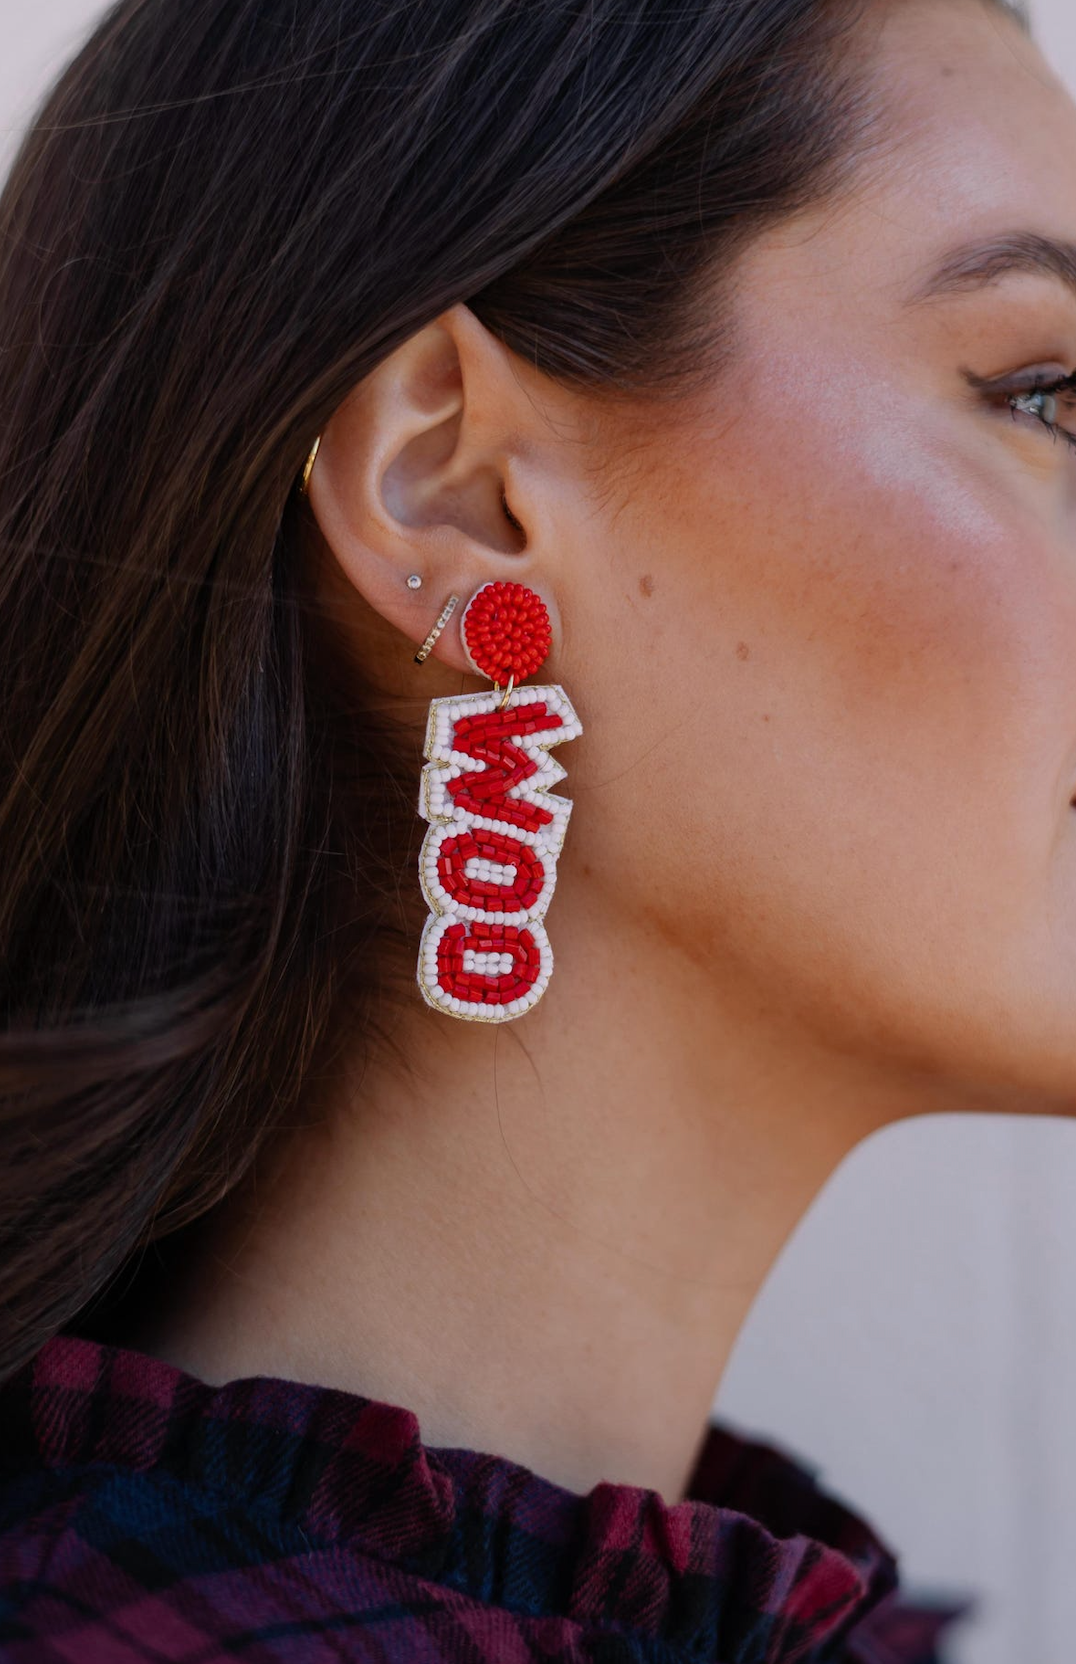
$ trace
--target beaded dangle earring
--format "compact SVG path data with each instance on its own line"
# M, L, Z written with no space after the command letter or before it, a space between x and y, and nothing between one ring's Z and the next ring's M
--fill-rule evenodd
M432 699L428 716L418 813L430 823L419 854L420 882L431 911L421 937L416 980L428 1005L464 1019L498 1023L518 1017L536 1006L550 980L553 956L543 921L556 883L556 861L563 844L572 802L548 789L567 775L548 748L580 735L583 727L560 685L517 686L543 664L552 640L548 613L539 595L519 583L496 581L481 585L461 614L460 625L467 663L494 684L489 691ZM452 595L415 659L422 663L460 598Z

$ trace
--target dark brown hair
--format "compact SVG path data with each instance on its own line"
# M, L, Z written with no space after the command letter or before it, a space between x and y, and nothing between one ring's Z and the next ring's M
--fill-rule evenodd
M844 47L865 0L304 0L118 0L39 105L0 199L0 922L4 1031L0 1046L0 1380L108 1291L147 1244L200 1217L240 1179L269 1133L308 1109L342 1045L392 1044L392 945L411 941L417 754L402 768L397 730L313 603L295 477L315 434L357 381L409 335L459 300L542 371L603 394L672 387L730 349L732 258L761 226L834 190L867 127Z

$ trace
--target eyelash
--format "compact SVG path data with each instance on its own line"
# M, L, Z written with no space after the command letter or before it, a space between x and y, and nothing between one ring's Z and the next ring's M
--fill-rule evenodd
M1016 400L1034 399L1037 395L1057 396L1066 395L1076 402L1076 373L1066 377L1058 379L1039 377L1026 387L1002 392L1004 403L1011 411L1014 421L1020 413L1031 416L1049 431L1054 439L1061 437L1076 451L1076 433L1064 427L1061 423L1049 420L1033 411L1019 411Z

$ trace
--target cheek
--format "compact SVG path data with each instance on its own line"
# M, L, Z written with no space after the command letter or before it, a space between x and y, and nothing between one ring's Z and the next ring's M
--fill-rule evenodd
M1060 907L1076 944L1076 887L1068 800L1076 780L1076 576L1057 529L1034 521L1003 446L980 436L966 414L856 407L851 384L800 409L784 395L779 433L741 407L735 429L669 452L655 482L641 481L618 528L617 656L601 667L594 695L609 766L595 770L596 827L619 844L614 870L665 934L679 929L710 975L778 983L792 1000L832 1025L834 1001L846 1001L842 1018L873 1038L905 1036L923 1022L974 1022L970 1009L1005 1006L1014 976L1041 990L1044 954ZM1059 971L1056 941L1052 959L1076 1010L1076 951Z

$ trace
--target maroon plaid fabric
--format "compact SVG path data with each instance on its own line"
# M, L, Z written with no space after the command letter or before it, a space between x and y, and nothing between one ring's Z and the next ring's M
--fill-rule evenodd
M897 1561L868 1524L818 1487L810 1471L777 1449L712 1423L686 1502L667 1506L654 1491L603 1482L585 1495L570 1492L497 1455L424 1446L411 1411L334 1389L269 1377L242 1378L216 1388L140 1352L67 1334L57 1336L0 1391L0 1658L9 1664L181 1664L369 1661L373 1664L689 1664L936 1664L939 1633L971 1604L912 1605L897 1598Z

